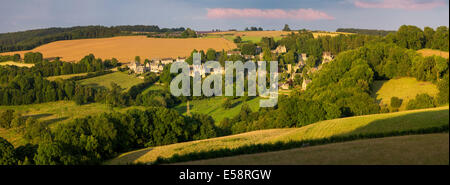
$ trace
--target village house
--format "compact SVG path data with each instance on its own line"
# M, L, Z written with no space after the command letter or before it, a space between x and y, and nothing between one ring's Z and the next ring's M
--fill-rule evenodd
M261 53L262 53L262 47L258 46L257 45L255 52L256 56L257 55Z
M174 59L170 58L163 58L162 60L161 58L161 63L164 65L169 65L167 64L173 63Z
M185 62L186 58L187 57L177 57L176 62Z
M276 49L271 51L272 53L277 54L286 53L287 51L286 47L282 45L279 45Z
M241 55L241 52L240 51L236 51L230 50L232 51L227 51L227 56L237 55Z
M330 53L332 52L323 52L322 59L322 64L327 63L333 60L334 58L334 56Z
M141 65L140 62L136 61L134 62L133 62L127 66L131 69L130 70L137 74L141 74L150 70L148 68L147 69L145 65Z
M311 80L307 79L303 79L302 88L303 91L306 90L308 84L312 82Z
M308 58L306 53L301 53L298 57L298 61L299 59L298 63L300 63L300 65L305 65Z

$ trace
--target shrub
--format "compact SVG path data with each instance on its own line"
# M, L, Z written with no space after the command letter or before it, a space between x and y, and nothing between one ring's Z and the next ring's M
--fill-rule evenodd
M429 95L424 93L425 94L420 94L416 95L415 99L410 100L407 105L407 109L409 110L418 109L428 108L435 107L434 100L434 98Z
M400 107L402 103L402 99L399 98L394 96L393 98L392 96L390 103L391 107L395 109L395 108L399 108Z
M17 163L17 159L15 158L15 154L13 145L11 144L6 140L0 137L0 165L13 165Z

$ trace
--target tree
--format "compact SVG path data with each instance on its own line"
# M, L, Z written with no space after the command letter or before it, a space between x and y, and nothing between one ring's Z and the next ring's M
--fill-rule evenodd
M140 56L135 56L135 62L136 62L140 63L141 61L141 60Z
M390 104L392 108L397 109L401 106L402 102L402 99L399 98L395 96L393 97L391 97Z
M11 109L7 109L7 110L1 112L0 115L0 128L9 128L11 127L11 123L14 118L14 113L15 111Z
M260 43L261 47L264 47L262 48L266 47L272 49L274 49L276 47L276 43L273 37L262 37Z
M210 48L207 50L206 57L207 61L216 61L216 51L214 49Z
M246 43L241 46L241 50L242 54L247 55L255 55L256 51L256 45L252 43Z
M290 29L288 24L285 24L283 29L281 30L284 31L291 31L291 29Z
M17 160L15 156L15 153L13 145L6 140L4 138L0 137L0 165L13 165L17 164Z
M433 37L433 41L432 46L433 49L438 49L444 51L449 51L449 31L448 27L444 26L441 26L437 28L435 33Z
M429 108L434 107L434 99L430 95L423 93L424 94L420 94L416 95L415 99L410 100L407 105L407 109L409 110L418 109Z
M233 43L241 43L242 42L242 38L240 36L236 36L238 37L235 37L233 41L235 42Z
M396 34L396 36L397 44L402 47L410 49L415 49L415 50L423 48L425 41L425 37L423 31L419 28L415 26L407 25L402 25L398 30Z
M433 29L434 28L426 27L424 29L425 48L432 48L433 40L433 39L435 32Z
M225 98L225 99L222 104L222 107L225 109L233 108L231 107L233 106L231 98Z
M182 32L181 37L184 38L196 38L197 36L196 32L192 30L189 28L186 29L186 30Z

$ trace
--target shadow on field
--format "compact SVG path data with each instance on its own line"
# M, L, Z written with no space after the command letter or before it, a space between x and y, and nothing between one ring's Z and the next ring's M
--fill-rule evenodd
M373 133L383 133L385 132L396 131L413 130L445 125L449 123L449 110L447 109L445 110L439 110L433 111L412 113L410 114L393 117L392 118L380 119L372 122L365 126L356 129L350 132L343 134L344 135L351 135Z
M45 124L50 125L50 124L66 120L70 117L62 117L60 118L56 118L43 121Z
M382 100L381 98L378 98L378 95L376 93L380 90L383 85L383 84L387 82L387 80L378 80L374 81L372 88L372 92L371 96L376 99L377 104L380 104Z
M31 117L35 119L38 119L51 116L54 114L44 113L42 114L38 114L30 115L22 116L25 120Z

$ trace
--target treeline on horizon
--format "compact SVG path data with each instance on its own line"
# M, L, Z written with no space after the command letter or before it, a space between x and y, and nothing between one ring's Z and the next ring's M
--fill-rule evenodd
M133 34L130 32L158 32L162 33L167 32L184 31L184 27L176 28L160 28L155 25L124 25L120 26L113 26L109 27L103 26L80 26L64 28L52 27L53 28L38 29L7 33L0 33L0 52L20 51L25 50L29 50L41 45L60 40L69 40L91 38L101 38Z
M395 33L397 31L391 30L387 30L369 29L351 28L339 28L335 31L337 32L341 32L352 33L361 34L372 35L385 36L391 33Z

